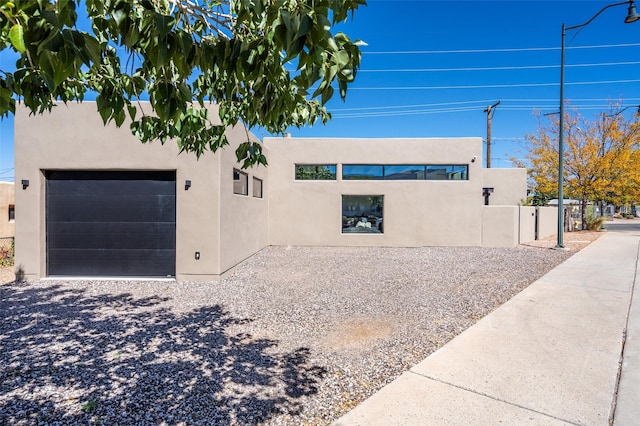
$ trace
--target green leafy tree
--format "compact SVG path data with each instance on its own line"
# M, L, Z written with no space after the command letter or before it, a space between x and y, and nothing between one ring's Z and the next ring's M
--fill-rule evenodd
M14 113L17 98L33 113L49 112L56 102L82 101L87 93L95 92L97 109L105 124L113 121L119 127L129 117L132 131L142 142L175 139L181 149L201 155L206 150L215 151L227 144L224 129L241 121L249 128L260 126L273 133L283 133L288 127L312 124L318 120L325 122L331 117L323 105L333 96L335 85L343 99L360 65L360 41L352 41L342 32L332 33L335 25L346 20L366 0L84 0L0 0L0 50L11 49L18 54L15 72L0 71L0 117ZM266 162L260 143L246 141L235 151L244 167ZM91 31L78 29L78 6L85 4ZM219 107L220 124L214 124L203 105L214 101ZM153 111L145 113L137 102L149 98Z

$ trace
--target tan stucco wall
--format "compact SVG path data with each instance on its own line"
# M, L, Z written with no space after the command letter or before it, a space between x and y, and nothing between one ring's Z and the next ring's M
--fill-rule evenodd
M220 249L220 266L222 273L268 245L268 188L267 175L268 169L263 166L257 166L243 170L248 176L248 196L233 194L233 168L241 168L237 162L235 149L225 149L221 154L223 166L220 170L219 180L220 190L220 228L219 233ZM253 198L253 177L263 180L263 198ZM235 127L228 136L229 139L238 140L246 140L246 134L243 128ZM269 161L271 157L267 150L262 149ZM252 135L252 140L258 140Z
M520 206L519 209L519 243L524 243L534 241L536 238L535 232L536 220L536 208L529 206Z
M15 220L9 220L9 207L10 205L15 207L15 185L11 182L0 182L0 237L13 237L15 234Z
M20 206L16 230L16 269L21 268L28 280L46 276L45 243L45 170L176 170L176 279L197 280L215 277L222 272L220 244L220 208L219 177L223 170L229 169L229 175L233 167L221 153L212 154L207 152L198 159L194 154L180 153L175 142L143 144L132 135L126 123L119 129L112 125L104 127L93 103L58 105L50 115L30 116L24 108L19 107L15 117L15 158L16 180L30 179L29 189L17 193L16 204ZM240 141L231 139L239 133L230 132L228 151L233 151ZM245 257L255 252L254 245L246 248ZM185 180L191 180L192 186L185 191ZM200 260L195 259L195 251L201 252ZM225 219L233 225L234 217ZM217 113L212 107L212 117ZM266 206L262 214L266 217Z
M538 238L540 239L557 233L558 219L558 211L557 207L538 207Z
M527 196L527 171L523 168L494 168L486 169L482 169L482 187L493 187L494 191L491 195L489 201L490 205L494 206L501 205L520 205Z
M519 210L518 206L493 206L483 206L482 237L482 245L486 247L512 247L518 245L519 233Z
M233 194L233 168L240 168L234 155L237 145L252 135L240 126L226 130L230 145L216 154L206 153L198 160L195 155L179 152L175 142L142 144L130 134L127 124L118 129L113 126L104 127L93 103L59 105L51 115L29 117L24 108L19 108L15 120L15 145L16 181L29 178L30 186L16 193L16 266L29 280L46 276L45 217L45 170L176 170L176 278L180 280L205 280L214 278L267 245L404 246L454 246L513 245L517 243L518 223L508 212L518 211L515 206L526 194L526 175L523 170L482 169L482 140L478 138L378 139L321 139L265 138L264 145L270 166L249 168L249 194L245 196ZM469 166L469 181L342 181L340 164L465 164ZM341 234L342 195L384 195L384 234ZM338 164L336 181L295 181L294 164ZM482 186L496 187L490 204L510 204L514 209L488 210L483 205ZM263 198L253 198L253 177L263 180ZM191 180L191 187L185 191L185 180ZM195 259L195 252L200 252L200 260Z
M482 240L482 169L481 164L482 142L480 138L376 139L337 139L265 138L264 142L269 151L269 243L275 245L396 246L479 246ZM467 164L469 168L469 181L342 181L340 164ZM341 234L341 195L384 195L384 234ZM294 164L338 164L337 181L295 181Z

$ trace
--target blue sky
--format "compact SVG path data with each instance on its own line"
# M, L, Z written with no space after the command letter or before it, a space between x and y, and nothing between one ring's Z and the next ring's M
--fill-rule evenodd
M525 134L535 133L538 123L532 112L538 108L542 113L558 111L561 25L573 26L586 22L603 7L614 2L598 1L471 1L369 0L342 29L352 37L364 40L362 67L344 102L337 97L328 104L334 118L328 125L289 130L296 137L431 137L486 136L486 107L500 100L492 121L492 166L510 167L509 157L523 157ZM625 25L626 6L616 6L605 11L581 31L568 31L566 41L565 98L585 116L592 119L609 110L610 103L622 101L623 106L640 105L640 22ZM0 179L13 179L13 154L12 120L5 119L0 125ZM0 68L5 69L10 59L3 52L0 56ZM268 136L259 129L253 129L259 137Z

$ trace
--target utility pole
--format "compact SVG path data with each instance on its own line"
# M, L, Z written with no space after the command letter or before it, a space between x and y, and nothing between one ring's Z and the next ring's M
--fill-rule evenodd
M499 101L492 105L487 107L484 111L487 115L487 150L486 167L489 168L491 167L491 123L492 117L494 113L495 108L501 103Z

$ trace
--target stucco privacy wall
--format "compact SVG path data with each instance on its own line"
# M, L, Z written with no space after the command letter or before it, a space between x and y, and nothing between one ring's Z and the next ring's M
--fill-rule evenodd
M363 139L265 138L264 143L269 151L269 243L275 245L395 246L479 246L482 242L482 138ZM342 180L341 164L460 164L469 166L469 180L443 181ZM342 195L384 195L384 234L345 234L341 233L342 208ZM295 164L337 164L337 179L329 181L295 180Z
M46 275L45 214L45 170L107 170L111 171L130 170L167 170L176 172L176 279L207 279L220 275L231 261L220 249L221 229L221 196L219 183L222 175L231 177L236 158L206 152L199 160L194 154L180 153L175 142L143 144L131 135L127 122L119 129L112 125L104 126L93 103L80 104L58 105L51 114L31 117L23 107L18 107L15 118L15 164L17 181L28 179L31 186L16 193L16 203L19 207L20 220L16 222L16 269L21 269L27 279L36 279ZM225 249L233 253L234 259L247 257L267 244L265 228L255 228L257 235L250 241L230 241ZM233 151L239 142L236 131L228 131L230 145L225 149ZM225 217L224 226L232 229L244 225L235 223L243 217ZM253 207L252 214L265 220L267 211L263 203L257 208ZM185 180L192 181L191 187L185 191ZM194 253L200 251L201 258L196 261ZM252 203L251 197L244 197L243 202ZM265 170L257 170L258 175L264 176ZM212 118L218 115L212 107Z
M0 237L13 237L15 234L15 221L9 217L9 213L10 207L15 209L15 185L11 182L0 182Z
M526 197L527 191L527 172L525 168L491 168L487 169L483 169L482 187L495 188L489 199L490 205L520 205Z
M535 230L536 226L536 207L526 206L518 206L519 216L519 234L518 243L522 243L534 241L536 238Z
M482 235L482 245L486 247L511 247L518 244L519 234L519 208L516 206L483 206Z
M557 207L537 207L538 211L538 239L543 238L557 233L558 216L558 211Z

